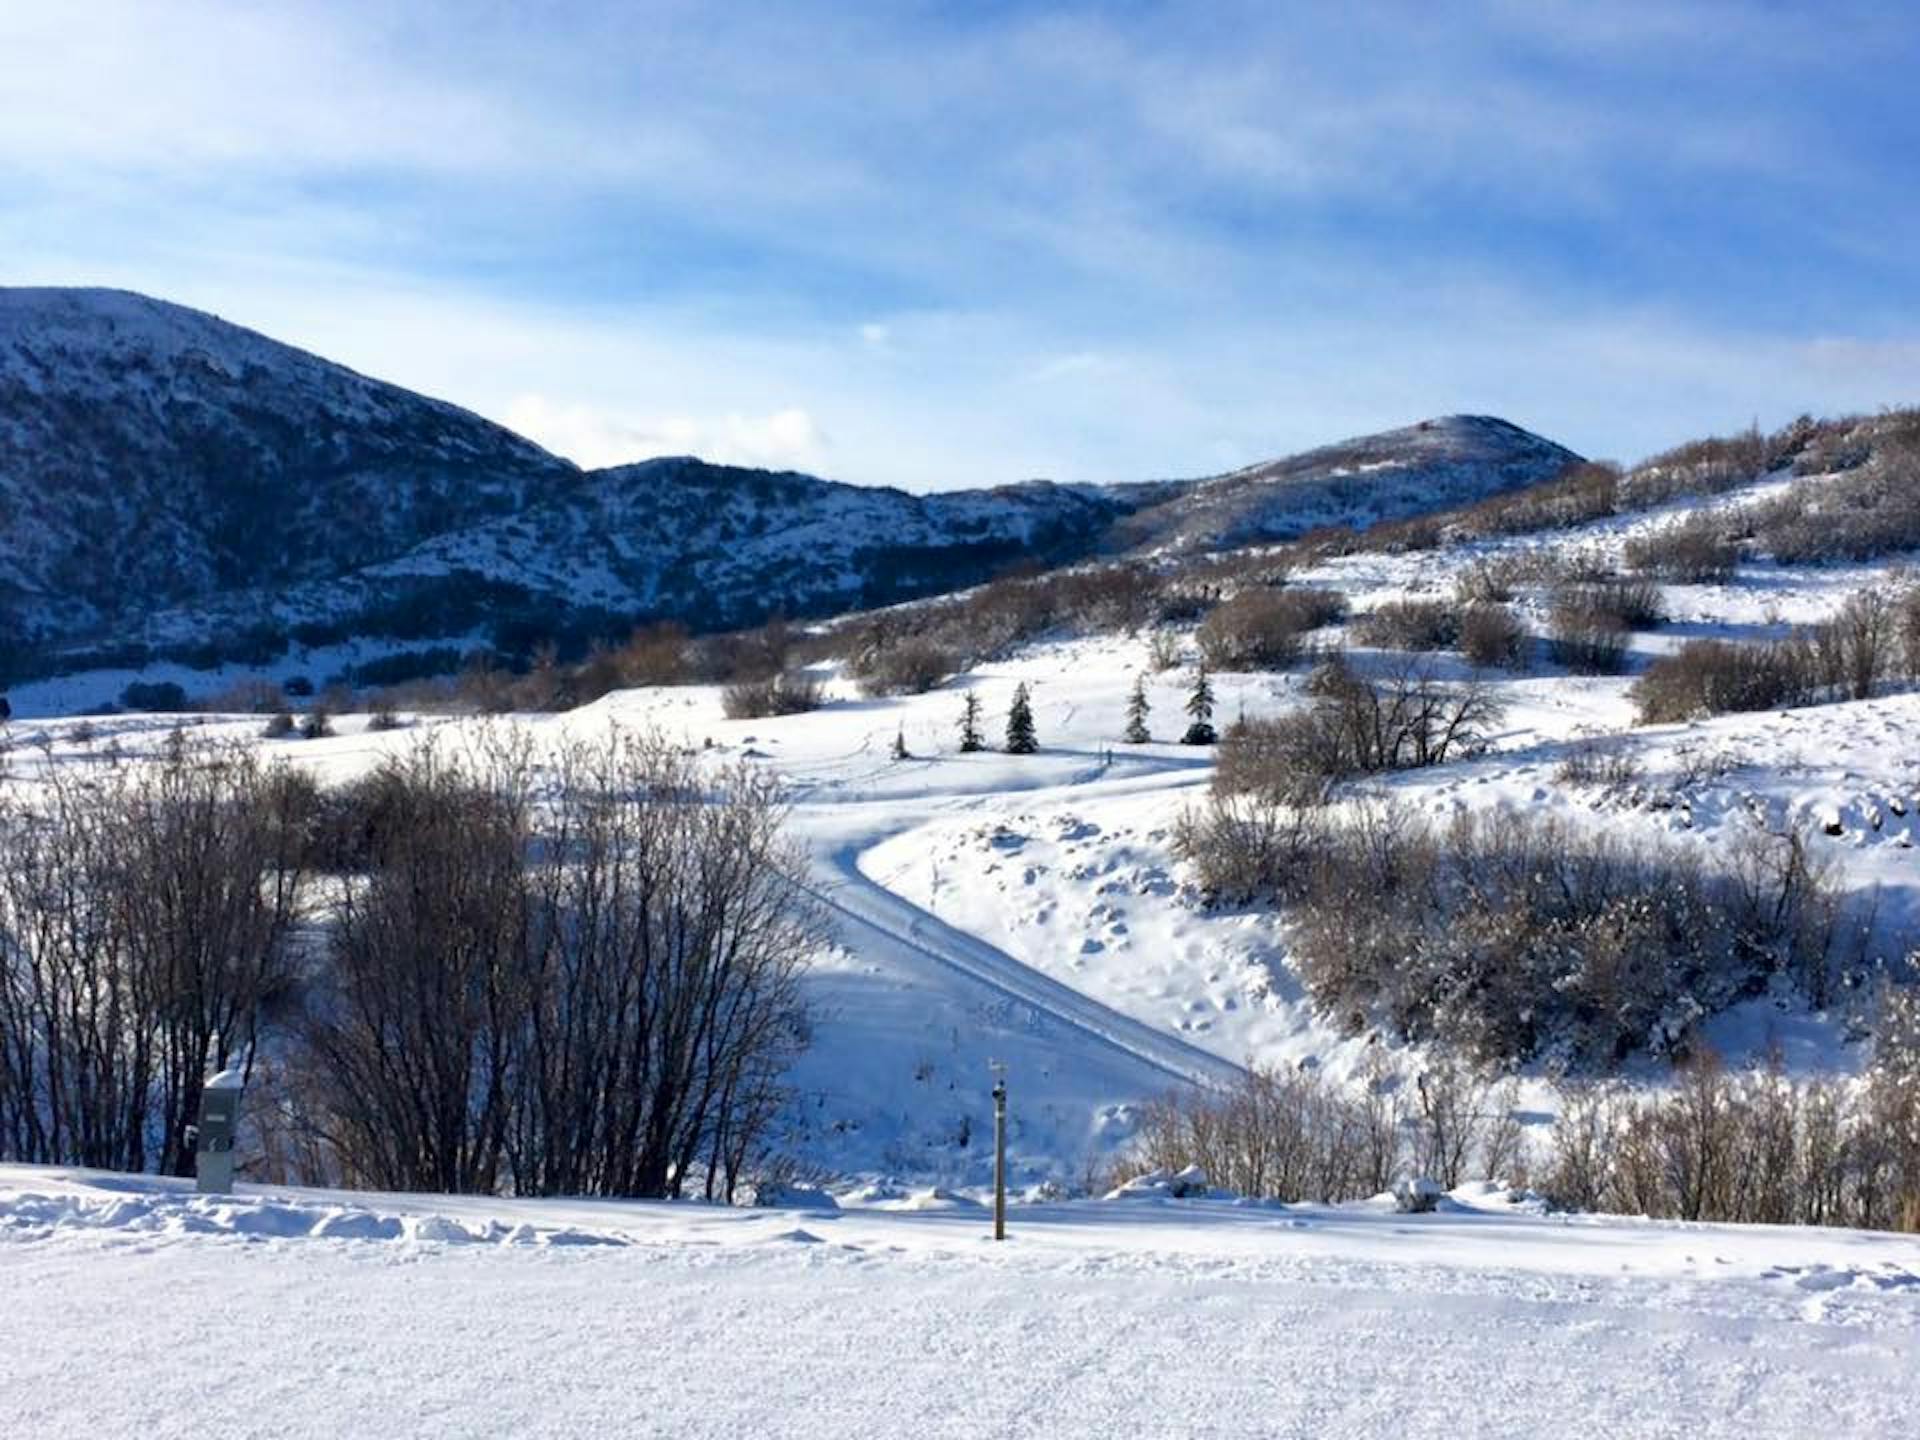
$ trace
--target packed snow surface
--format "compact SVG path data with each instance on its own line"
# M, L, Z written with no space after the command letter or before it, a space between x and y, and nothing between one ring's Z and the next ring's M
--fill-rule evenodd
M1459 1190L1430 1215L1398 1215L1389 1197L1338 1208L1156 1199L1017 1206L1001 1246L978 1207L770 1210L607 1202L531 1202L269 1190L196 1198L180 1182L0 1166L0 1361L11 1434L113 1436L573 1435L992 1436L1846 1436L1903 1433L1920 1398L1920 1240L1854 1232L1683 1225L1560 1217L1491 1189Z

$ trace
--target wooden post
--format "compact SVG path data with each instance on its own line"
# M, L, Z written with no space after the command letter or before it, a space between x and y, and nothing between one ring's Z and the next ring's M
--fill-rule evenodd
M994 1103L994 1240L999 1241L1005 1240L1006 1187L1005 1160L1006 1087L1004 1075L1004 1066L996 1065L997 1078L992 1092Z

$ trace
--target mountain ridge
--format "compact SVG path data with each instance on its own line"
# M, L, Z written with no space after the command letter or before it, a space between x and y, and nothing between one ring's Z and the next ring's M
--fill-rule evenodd
M569 652L659 618L706 631L892 603L976 584L1016 564L1052 564L1273 540L1340 518L1388 518L1541 479L1579 457L1501 420L1452 416L1197 480L1093 484L1036 480L923 494L669 456L589 471L464 408L392 385L205 312L121 289L0 288L0 677L114 665L132 669L161 654L197 665L263 663L291 648L369 639L404 645L433 642L523 657L544 642Z

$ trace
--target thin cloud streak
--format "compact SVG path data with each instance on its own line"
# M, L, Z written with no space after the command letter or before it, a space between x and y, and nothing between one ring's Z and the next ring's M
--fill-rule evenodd
M1720 425L1914 398L1920 259L1888 238L1920 229L1919 130L1901 72L1920 50L1920 24L1895 7L1848 5L1820 25L1771 5L1480 5L1438 16L1418 6L998 7L809 17L779 6L561 5L528 12L438 5L151 6L85 1L0 13L0 47L42 60L17 70L0 117L0 242L13 281L116 283L191 302L603 457L661 445L923 488L1043 475L1105 479L1210 469L1446 409L1493 409L1585 450L1629 456Z

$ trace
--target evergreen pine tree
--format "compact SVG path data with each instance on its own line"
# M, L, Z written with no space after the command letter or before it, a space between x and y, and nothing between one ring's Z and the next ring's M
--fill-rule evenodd
M1182 738L1182 743L1192 745L1210 745L1216 742L1217 734L1212 723L1214 696L1205 665L1197 668L1195 684L1184 707L1191 723Z
M1150 742L1152 738L1147 722L1151 707L1146 695L1144 685L1144 675L1138 675L1128 700L1126 713L1127 719L1122 738L1125 743L1142 744Z
M893 758L897 761L913 758L904 739L904 725L897 730L896 736L892 749Z
M981 704L977 694L970 690L964 697L962 717L959 724L960 742L959 748L962 753L974 753L985 749L985 740L981 730Z
M1033 754L1039 748L1032 714L1028 687L1023 681L1016 688L1007 716L1005 751L1010 754Z

